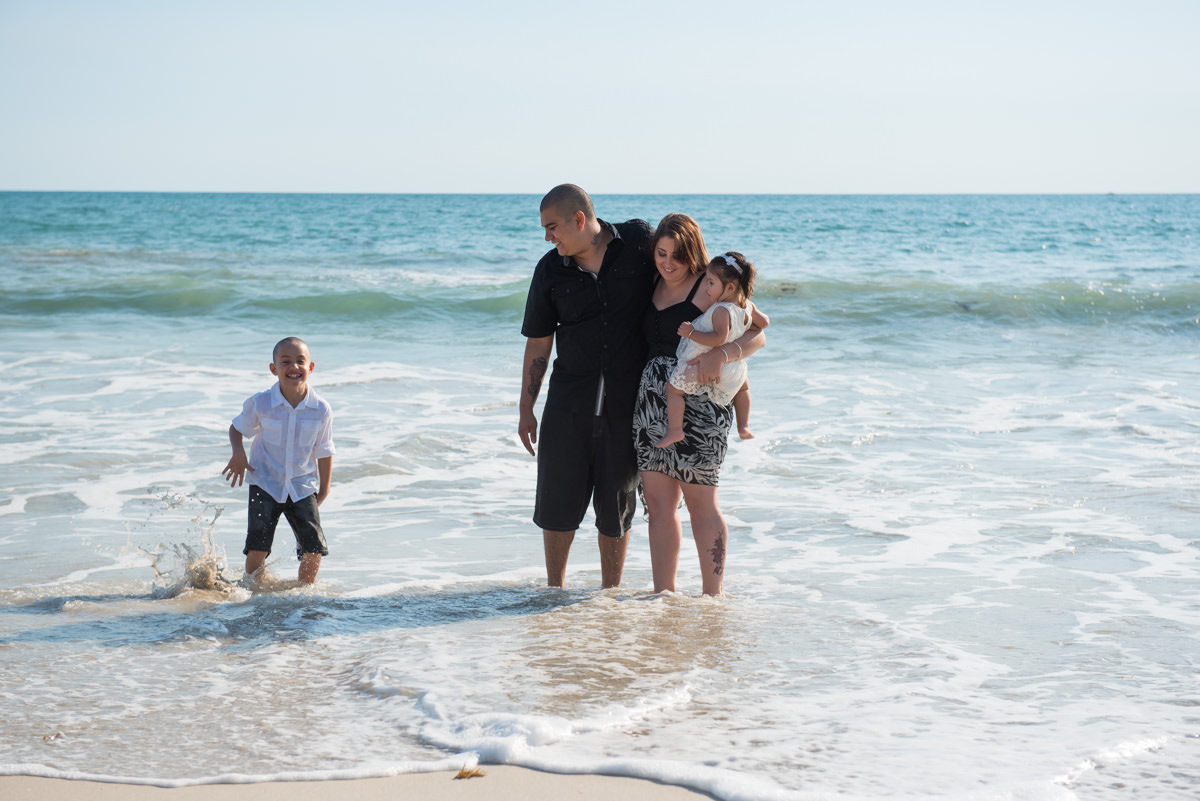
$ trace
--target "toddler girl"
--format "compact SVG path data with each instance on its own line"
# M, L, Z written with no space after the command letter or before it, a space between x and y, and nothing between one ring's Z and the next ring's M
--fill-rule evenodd
M702 384L695 382L695 367L686 363L712 348L738 347L734 341L752 325L765 329L770 322L748 299L752 295L756 274L755 268L742 254L731 251L715 258L709 263L701 290L712 304L705 313L692 322L683 322L677 330L681 338L677 352L677 363L665 388L668 417L668 431L655 445L664 448L684 439L683 424L685 395L708 395L712 401L722 406L734 405L739 436L743 439L754 438L748 427L750 398L745 360L728 358L717 383Z

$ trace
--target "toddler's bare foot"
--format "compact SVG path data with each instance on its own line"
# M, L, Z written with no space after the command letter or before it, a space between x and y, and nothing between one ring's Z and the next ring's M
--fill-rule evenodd
M655 447L661 448L665 448L684 439L684 434L681 429L679 432L668 431L665 436L655 443Z
M753 439L754 435L748 427L738 427L738 433L739 437L744 440Z

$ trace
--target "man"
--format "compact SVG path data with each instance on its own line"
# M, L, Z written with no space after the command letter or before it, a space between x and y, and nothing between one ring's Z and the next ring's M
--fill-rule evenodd
M642 219L613 225L597 218L590 197L578 186L566 184L553 188L541 201L540 214L546 240L555 246L537 264L529 290L522 332L527 339L523 364L519 435L526 449L539 459L534 521L543 531L548 586L563 587L570 546L591 502L596 516L603 587L619 586L636 502L638 474L632 436L632 419L638 384L647 355L641 324L652 289L655 271L651 251L652 228ZM555 345L556 354L540 430L533 410Z

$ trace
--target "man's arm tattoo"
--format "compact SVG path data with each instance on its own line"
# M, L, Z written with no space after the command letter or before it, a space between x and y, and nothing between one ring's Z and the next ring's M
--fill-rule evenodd
M529 370L529 383L527 387L527 392L531 398L536 400L546 372L548 363L546 358L542 357L532 359Z

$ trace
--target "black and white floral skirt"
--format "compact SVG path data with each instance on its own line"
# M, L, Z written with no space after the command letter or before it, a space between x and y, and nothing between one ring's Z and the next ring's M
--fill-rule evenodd
M721 407L704 396L687 396L684 419L684 440L664 448L658 448L653 444L665 435L667 428L667 413L664 386L675 364L675 357L653 357L644 368L638 392L634 416L633 431L639 471L659 472L684 483L713 486L718 484L719 472L727 451L729 433L734 415L733 406Z

